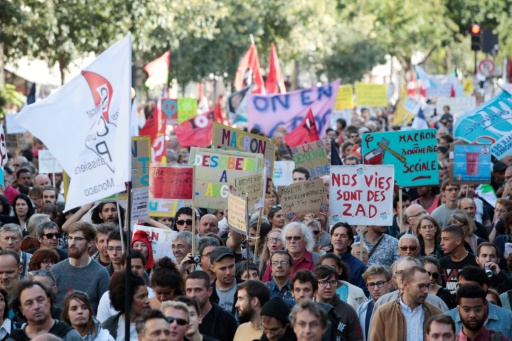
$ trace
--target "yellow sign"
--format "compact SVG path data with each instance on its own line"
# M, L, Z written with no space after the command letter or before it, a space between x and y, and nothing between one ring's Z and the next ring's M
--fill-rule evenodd
M400 93L399 103L398 101L396 107L397 108L394 114L393 125L398 126L404 125L408 125L414 119L415 115L409 112L404 108L403 103L407 98L407 92L405 86L402 86Z
M356 88L356 102L358 107L365 107L363 106L372 107L387 107L388 103L387 95L388 91L388 84L376 84L356 83L355 90Z
M338 89L338 91L335 104L335 110L353 109L354 107L353 94L353 90L352 85L340 85Z
M197 114L197 99L193 98L178 98L178 122L180 123L191 118L196 116Z
M229 193L228 196L228 223L230 227L235 228L237 232L241 233L245 235L247 234L246 224L247 219L246 214L246 199L241 198L233 194Z

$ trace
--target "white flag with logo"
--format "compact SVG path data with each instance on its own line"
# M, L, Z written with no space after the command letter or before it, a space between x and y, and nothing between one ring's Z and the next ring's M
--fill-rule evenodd
M106 197L125 190L124 183L130 180L130 122L131 100L131 35L129 34L104 52L78 75L53 94L45 99L23 108L16 120L45 144L71 178L65 209L68 210Z

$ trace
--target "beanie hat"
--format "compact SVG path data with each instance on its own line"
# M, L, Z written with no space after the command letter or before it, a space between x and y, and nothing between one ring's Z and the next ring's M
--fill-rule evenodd
M141 241L145 243L148 248L148 255L146 261L146 269L152 269L154 265L154 260L153 255L152 244L150 240L150 238L147 232L142 230L137 230L133 235L131 247L133 248L134 243L138 241Z
M271 299L265 304L263 306L260 312L260 316L266 316L273 317L280 321L284 323L290 323L288 316L289 316L291 310L288 305L282 297L276 296Z

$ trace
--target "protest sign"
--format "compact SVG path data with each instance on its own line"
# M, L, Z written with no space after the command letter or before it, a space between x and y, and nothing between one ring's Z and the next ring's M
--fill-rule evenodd
M150 168L149 185L149 194L150 198L163 199L177 199L181 200L192 199L193 168L191 167L162 166L158 164L152 164Z
M166 115L167 123L170 124L177 124L178 122L178 103L176 99L163 98L162 100L161 98L161 106L162 112Z
M338 89L338 91L334 108L340 111L346 109L354 109L353 90L352 85L340 85Z
M53 155L49 150L39 150L38 154L39 166L39 173L43 174L58 173L62 172L62 168L56 159Z
M131 222L142 221L147 221L149 213L148 206L148 187L142 187L140 188L136 188L132 189L132 193L131 197L132 201L131 210Z
M464 96L460 97L441 97L436 100L436 110L439 116L444 113L443 106L450 106L450 112L453 116L455 121L463 115L468 112L476 108L476 96Z
M330 178L330 215L332 223L345 222L351 225L365 225L388 226L392 224L393 212L394 165L356 165L354 166L332 166Z
M450 97L455 96L455 92L458 81L456 75L428 75L429 81L429 86L426 88L427 98L431 99L435 99L443 97Z
M491 157L491 145L459 144L455 144L453 147L453 165L450 175L453 183L474 183L479 184L486 183L490 183L491 179L492 166Z
M131 164L132 170L131 174L132 188L140 188L149 186L149 170L151 159L151 142L149 136L141 136L139 137L132 137L131 146Z
M408 96L405 100L402 105L407 111L415 115L417 114L420 109L421 105L420 101L415 98L416 97Z
M356 83L355 87L356 91L356 103L358 107L362 107L366 106L371 107L387 107L388 101L388 84L376 84Z
M226 208L228 194L235 183L235 178L263 172L263 154L257 154L247 153L236 151L229 151L198 148L192 147L190 154L190 161L194 167L194 188L193 199L196 206L205 208L222 209Z
M414 130L379 133L366 133L362 135L362 152L364 164L379 165L394 165L395 175L395 179L399 187L413 187L433 185L438 185L439 181L438 166L437 144L436 129L425 129L423 130Z
M279 189L280 201L282 209L286 219L289 221L302 220L307 213L312 213L327 216L329 208L329 204L325 193L322 179L301 181Z
M227 205L229 214L228 215L228 222L229 226L236 229L240 233L247 236L247 226L246 205L246 199L237 196L229 192L228 196Z
M462 116L455 123L453 131L455 138L459 138L469 143L488 144L492 144L491 152L496 158L500 159L512 152L512 96L508 91L504 91L499 94L470 112Z
M308 170L310 174L310 178L320 177L325 175L329 175L329 168L330 164L325 150L323 146L323 141L317 141L312 143L303 145L297 147L291 148L292 153L292 157L296 167L304 167Z
M197 99L193 98L178 98L178 123L180 123L193 117L197 114Z
M156 228L147 226L139 225L135 224L133 228L133 234L140 230L147 232L152 245L153 255L155 262L164 257L168 257L172 260L176 259L172 251L172 240L177 233L178 232L168 229Z
M274 164L274 168L273 177L272 181L274 185L278 187L281 186L287 186L293 183L292 172L295 167L295 161L276 161Z
M261 207L262 207L263 187L263 174L254 174L252 175L236 178L235 179L235 183L233 187L232 193L237 196L244 198L247 197L250 212L253 212Z
M182 207L188 207L192 206L192 200L165 199L148 198L148 205L149 215L153 217L175 217L176 211Z
M272 178L274 166L276 143L273 139L263 137L259 135L253 134L217 123L214 123L213 128L212 144L215 148L227 150L243 151L249 153L259 153L263 154L264 160L264 165L267 170L267 175L266 194L270 195Z
M284 125L289 133L299 126L306 116L310 108L314 115L317 127L321 137L325 136L325 130L330 122L330 118L335 102L340 81L339 79L329 84L318 87L314 86L309 88L283 94L261 95L250 93L247 96L248 130L256 128L267 136L273 136L278 126Z

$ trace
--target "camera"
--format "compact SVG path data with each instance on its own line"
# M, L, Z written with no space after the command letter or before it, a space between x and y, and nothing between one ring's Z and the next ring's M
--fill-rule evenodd
M201 262L201 256L197 255L193 257L192 260L193 263L198 264Z

